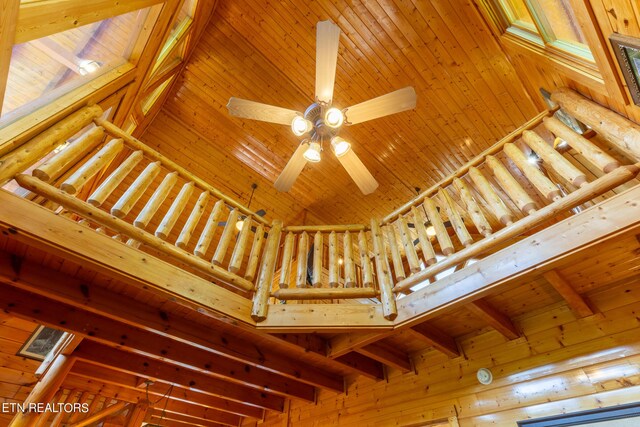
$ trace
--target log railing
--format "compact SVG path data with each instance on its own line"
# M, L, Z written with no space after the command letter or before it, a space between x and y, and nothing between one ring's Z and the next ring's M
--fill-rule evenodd
M437 274L452 268L462 268L472 259L486 256L543 226L547 226L607 196L611 190L637 177L640 158L640 126L566 89L552 94L552 99L567 112L594 129L586 136L578 134L555 117L553 111L543 112L467 163L451 176L439 182L382 219L372 218L365 224L337 225L285 225L276 219L272 224L99 116L101 112L96 106L80 110L0 159L0 186L15 178L19 185L38 195L42 203L128 245L157 251L190 268L248 293L253 292L252 318L259 322L267 317L269 304L303 300L313 303L353 301L362 304L380 304L387 320L397 317L396 297L437 280ZM58 154L51 154L63 142L92 122L96 125ZM100 171L109 171L96 187L88 188ZM234 224L244 218L244 225L239 232ZM121 159L116 166L108 167L115 158Z

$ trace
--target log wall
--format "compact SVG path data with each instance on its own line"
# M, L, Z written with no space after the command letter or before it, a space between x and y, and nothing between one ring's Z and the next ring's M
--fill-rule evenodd
M304 404L293 401L285 414L267 417L262 426L324 426L329 425L352 426L419 426L436 424L456 415L460 426L513 426L519 420L633 402L640 400L640 321L637 314L640 309L640 281L635 280L592 294L591 301L599 313L579 320L563 302L528 314L513 320L523 332L523 337L509 342L495 331L482 330L459 339L464 356L451 359L431 350L413 355L414 372L405 373L395 370L388 371L388 381L374 381L361 377L349 384L347 393L342 395L320 392L317 404ZM475 377L478 368L491 368L495 381L489 386L480 385Z

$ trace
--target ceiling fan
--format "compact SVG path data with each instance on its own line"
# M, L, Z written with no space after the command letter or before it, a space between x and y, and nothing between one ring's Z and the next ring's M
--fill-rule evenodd
M274 184L277 190L285 192L290 189L307 162L320 162L323 145L330 144L335 155L357 185L363 194L369 194L376 190L378 183L353 150L350 143L338 135L341 126L356 124L415 108L416 104L416 93L413 87L406 87L352 106L342 110L332 105L340 32L339 27L329 20L318 22L317 27L315 101L302 113L288 109L234 97L230 98L227 107L231 116L289 125L294 134L302 139L300 144Z

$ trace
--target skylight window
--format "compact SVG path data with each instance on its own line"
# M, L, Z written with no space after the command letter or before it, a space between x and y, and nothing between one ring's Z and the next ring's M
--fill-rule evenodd
M43 361L47 356L56 346L65 333L62 331L40 325L36 329L19 351L17 355L37 360Z
M135 44L140 29L149 12L148 8L124 14L48 36L18 44L13 47L5 95L0 118L0 124L6 124L74 89L128 62Z

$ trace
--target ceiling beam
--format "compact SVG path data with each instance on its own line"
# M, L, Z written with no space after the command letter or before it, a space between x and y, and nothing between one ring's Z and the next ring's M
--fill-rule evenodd
M132 393L147 393L155 399L167 395L170 385L159 382L155 382L141 386L141 378L137 376L120 371L96 365L79 359L74 365L71 373L78 377L83 377L89 380L110 384L119 388L125 388ZM218 397L175 386L171 393L171 399L219 410L246 417L261 419L263 415L263 410L252 406ZM137 394L136 399L144 398L145 395Z
M412 370L411 362L407 354L389 347L389 346L379 342L372 344L360 348L356 350L359 353L384 364L398 369L404 373L409 372Z
M498 310L485 299L481 298L468 304L466 308L475 315L480 318L508 339L511 340L516 339L520 337L520 333L510 319L504 314Z
M156 333L164 337L171 338L209 352L220 355L308 384L341 393L344 389L343 377L320 368L299 366L298 359L293 356L271 350L269 345L257 345L239 337L186 320L168 311L166 306L162 308L151 306L147 304L132 304L132 300L128 297L85 282L10 254L0 253L0 278L6 279L11 285L84 310L101 315L125 324ZM309 352L310 337L303 342L296 342L293 335L275 337L267 337L276 344L287 338L294 340L287 347L287 352L297 349L300 356ZM314 354L325 357L326 342L320 337L308 334L316 341Z
M574 290L570 283L565 280L556 270L550 270L543 274L543 276L563 298L574 313L580 318L590 316L595 313L591 307L588 300L584 297L583 297Z
M204 427L219 427L223 425L220 423L190 416L169 412L168 413L164 411L160 408L156 408L151 414L151 418L159 421L162 420L167 420L181 422L187 425L196 425Z
M333 360L348 366L355 370L360 374L375 380L384 379L384 373L383 364L377 361L356 352L350 352Z
M140 377L163 381L174 385L205 393L261 408L278 411L282 411L284 404L284 398L267 392L248 388L211 377L205 374L157 360L153 360L145 357L88 341L83 341L74 353L74 357L107 367L111 367Z
M416 333L415 335L419 337L428 344L443 353L452 358L455 357L460 356L460 352L454 338L446 334L440 330L426 323L422 323L411 328Z
M91 313L63 304L53 305L45 298L16 289L0 283L4 301L0 307L17 316L67 330L75 334L85 336L90 340L128 349L143 354L147 357L165 361L243 386L313 402L315 398L315 388L310 385L294 380L214 354L187 344L157 335L153 333L129 326L99 315Z

